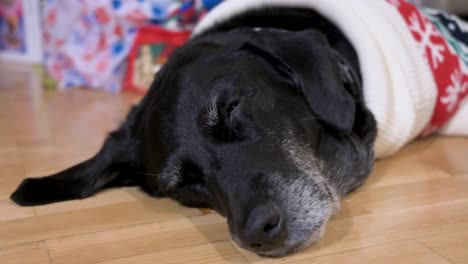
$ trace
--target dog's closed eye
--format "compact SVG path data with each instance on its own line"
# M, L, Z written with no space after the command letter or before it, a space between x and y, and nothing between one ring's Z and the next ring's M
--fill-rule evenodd
M238 109L239 104L239 100L236 100L232 101L229 105L227 111L227 115L228 113L229 119L231 117L233 112L237 109Z
M215 99L206 107L201 116L201 125L203 129L208 135L213 140L225 143L229 143L241 140L243 139L241 131L242 127L238 120L240 113L240 99L234 99L227 102L217 102Z

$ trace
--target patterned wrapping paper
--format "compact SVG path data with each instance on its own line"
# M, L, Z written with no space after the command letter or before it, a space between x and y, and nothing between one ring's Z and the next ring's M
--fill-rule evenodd
M60 88L88 87L116 93L122 89L122 82L125 72L126 60L139 27L149 24L159 25L165 29L173 31L191 30L194 25L208 10L223 0L71 0L48 0L44 2L43 23L43 32L45 59L45 65L49 74L57 81Z
M145 94L151 86L156 72L160 70L162 66L166 63L169 57L177 48L181 46L189 39L191 32L189 31L172 31L164 29L158 26L150 25L146 25L139 28L127 60L127 67L125 77L123 83L124 87L122 88Z
M25 32L24 31L23 11L22 0L16 0L10 2L0 3L0 51L8 51L25 52L26 48L24 36Z

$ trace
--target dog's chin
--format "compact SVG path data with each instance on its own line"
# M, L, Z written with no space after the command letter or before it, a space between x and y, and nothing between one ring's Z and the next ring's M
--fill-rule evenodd
M262 257L269 258L280 258L294 253L302 250L318 242L323 236L325 232L325 224L321 228L312 233L308 239L304 241L286 241L284 245L276 249L265 252L259 251L254 250L250 248L244 246L236 240L236 241L241 247L250 251Z

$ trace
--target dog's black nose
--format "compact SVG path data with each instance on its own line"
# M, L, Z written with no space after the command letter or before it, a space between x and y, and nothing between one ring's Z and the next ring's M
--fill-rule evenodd
M259 252L267 252L281 246L283 241L286 236L286 232L284 220L278 207L272 202L267 202L256 207L249 213L243 233L244 243L252 249Z

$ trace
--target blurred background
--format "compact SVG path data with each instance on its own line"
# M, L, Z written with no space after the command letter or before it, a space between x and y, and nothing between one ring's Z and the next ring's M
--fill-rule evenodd
M223 0L57 0L56 0L0 0L0 60L11 62L24 62L36 64L41 76L44 88L70 89L82 87L116 93L126 90L144 94L152 81L154 74L164 63L171 52L186 41L194 25L211 9ZM461 15L468 15L468 0L414 0L415 3L442 9Z
M412 2L414 2L418 4L422 4L428 6L445 10L449 12L455 13L463 15L464 14L468 14L468 1L464 0L415 0Z
M125 90L129 90L144 93L151 82L153 75L165 61L170 53L188 39L191 30L197 21L222 0L137 0L131 1L117 0L0 0L0 60L12 62L25 62L39 65L38 70L44 72L44 85L50 88L69 89L83 87L116 93Z

